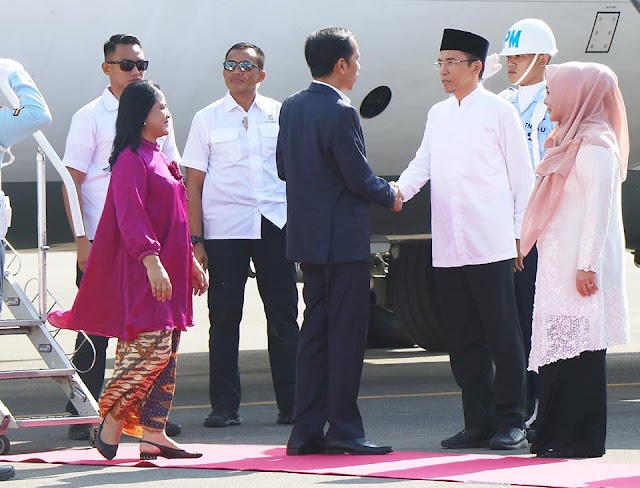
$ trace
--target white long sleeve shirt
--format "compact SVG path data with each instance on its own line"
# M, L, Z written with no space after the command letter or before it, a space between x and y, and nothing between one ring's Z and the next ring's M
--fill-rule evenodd
M431 218L433 267L457 267L502 261L516 256L515 240L520 237L522 221L534 180L526 139L519 116L511 103L486 90L481 85L459 103L455 97L451 97L433 106L429 112L422 142L414 158L397 182L406 202L411 198L431 179Z

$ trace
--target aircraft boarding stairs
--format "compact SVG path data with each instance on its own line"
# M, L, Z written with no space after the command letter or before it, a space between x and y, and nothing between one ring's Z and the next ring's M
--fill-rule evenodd
M0 455L9 452L10 442L6 435L7 429L78 424L98 424L100 420L98 413L98 404L80 378L70 359L65 353L48 327L45 316L58 304L46 288L46 255L48 248L46 241L46 191L45 152L63 179L69 198L76 236L83 236L84 231L76 189L70 175L55 152L41 132L33 135L39 145L37 161L38 213L38 279L27 282L24 288L18 283L9 269L17 263L18 271L21 266L20 259L14 249L7 243L8 258L3 278L4 287L2 312L5 317L10 315L14 318L0 319L0 381L29 381L39 379L50 379L57 383L78 411L78 416L55 414L36 416L14 416L3 401L3 395L11 396L10 390L5 387L0 387ZM44 362L47 368L31 369L2 370L2 346L10 341L3 340L5 335L23 335L27 337ZM0 86L0 88L15 107L19 102L9 87ZM27 295L26 290L28 283L35 283L38 289L31 300ZM45 407L51 410L62 409L65 402L61 399ZM4 205L0 205L3 218L11 219L4 212ZM53 306L47 307L48 297L52 298ZM4 195L0 194L4 203ZM36 388L37 382L33 381Z
M10 443L5 434L9 428L21 428L78 424L94 424L99 422L98 405L80 378L71 361L56 340L54 332L50 331L46 323L46 313L42 314L37 311L34 302L39 299L39 291L31 300L25 291L34 280L27 282L24 289L15 279L10 270L12 265L21 258L11 246L7 244L7 251L14 253L5 272L4 281L4 305L14 318L0 320L0 336L20 334L27 337L46 365L48 369L21 369L0 371L0 380L15 380L24 381L48 378L57 383L78 411L78 416L64 415L51 415L36 417L14 416L0 398L0 454L6 454L10 448ZM52 408L62 408L64 402L61 395L61 401L52 401ZM46 292L53 301L53 305L47 312L56 307L57 302L50 293ZM10 390L3 388L2 390L6 395Z

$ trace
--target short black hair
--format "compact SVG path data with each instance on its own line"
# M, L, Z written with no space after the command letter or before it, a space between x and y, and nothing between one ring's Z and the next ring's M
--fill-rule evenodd
M115 34L110 37L103 45L103 49L105 60L107 60L108 55L113 53L116 49L117 45L137 45L142 48L141 42L139 38L133 35L125 34Z
M473 62L478 61L482 63L482 66L479 75L479 80L482 80L485 69L485 64L486 60L485 59L481 59L476 55L474 55L464 51L462 51L469 62Z
M130 147L135 153L141 142L141 135L147 118L152 108L158 100L158 95L160 88L156 82L148 80L141 80L130 83L123 91L119 101L118 113L116 121L116 134L114 139L112 152L109 159L109 169L112 170L117 161L119 155L126 147Z
M307 38L304 49L306 61L314 78L318 78L328 76L332 73L335 65L339 59L343 58L348 61L355 51L350 40L354 37L352 32L344 28L336 27L330 27L313 32Z
M265 60L265 55L262 49L254 44L246 42L240 42L235 44L229 48L225 55L225 62L228 56L231 51L236 50L241 50L252 49L256 52L257 56L257 65L260 70L264 70Z

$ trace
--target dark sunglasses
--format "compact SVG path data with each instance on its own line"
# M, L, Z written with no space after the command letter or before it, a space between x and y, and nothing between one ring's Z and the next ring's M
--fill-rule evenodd
M225 70L232 71L236 70L235 69L237 65L242 72L251 70L255 68L259 70L258 66L249 61L241 61L239 62L231 60L228 60L222 63Z
M145 71L148 67L149 61L145 60L140 60L134 61L125 59L118 61L107 61L106 64L115 64L119 65L121 70L127 72L132 71L135 65L139 71Z

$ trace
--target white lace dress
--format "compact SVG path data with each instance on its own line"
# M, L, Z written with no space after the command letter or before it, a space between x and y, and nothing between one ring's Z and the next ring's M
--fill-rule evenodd
M614 345L629 343L628 315L624 267L624 236L621 207L621 182L618 162L612 152L600 146L584 145L578 152L575 167L568 176L558 209L548 226L538 240L537 247L539 254L532 331L532 346L529 361L529 369L537 372L540 367L556 361L575 357L584 351L602 350ZM576 288L576 273L577 269L595 271L598 292L590 297L581 297Z

